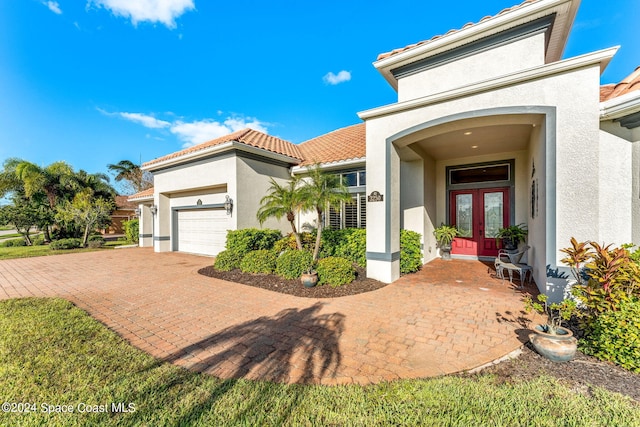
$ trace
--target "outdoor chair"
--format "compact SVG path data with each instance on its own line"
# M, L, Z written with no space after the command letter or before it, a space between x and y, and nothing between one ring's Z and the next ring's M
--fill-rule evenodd
M520 280L520 287L523 287L529 273L529 283L531 283L532 277L532 267L524 263L520 262L523 256L530 248L528 245L516 251L499 250L499 251L494 263L496 272L496 276L503 280L504 280L505 269L508 273L510 283L513 283L513 271L518 272Z

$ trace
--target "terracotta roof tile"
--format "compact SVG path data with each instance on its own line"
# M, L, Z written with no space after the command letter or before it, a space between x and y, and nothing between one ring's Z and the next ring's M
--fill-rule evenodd
M365 123L361 123L336 130L326 134L304 142L299 145L300 150L304 156L304 160L299 166L310 165L316 163L328 163L340 161L364 158L366 155L366 132Z
M150 197L154 195L154 186L150 188L142 191L132 195L128 196L128 201L136 200L141 198L145 198Z
M244 129L221 137L214 139L156 159L147 162L142 166L147 166L151 165L200 151L211 147L229 142L237 142L301 160L303 159L302 155L299 150L298 146L287 141L263 133L252 129Z
M129 202L128 198L132 196L121 196L119 195L115 197L115 201L116 207L119 210L133 210L137 208L137 204L133 202Z
M495 17L500 16L509 12L520 8L528 4L537 2L541 0L526 0L521 3L512 7L506 8L501 11L497 14L493 16L486 16L476 23L471 22L466 24L459 29L452 29L448 31L443 35L436 35L429 39L400 48L392 50L392 51L379 54L377 60L381 60L386 58L411 49L413 48L427 43L460 31L473 26L477 25Z
M640 90L640 65L628 76L619 83L617 84L612 84L602 85L600 89L600 101L602 102L621 96L634 91Z

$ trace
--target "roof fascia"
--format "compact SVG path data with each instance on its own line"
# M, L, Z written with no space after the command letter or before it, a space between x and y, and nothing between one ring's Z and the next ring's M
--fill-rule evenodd
M609 120L618 119L635 113L640 111L640 89L603 102L600 105L600 114L601 120Z
M547 53L547 62L557 61L561 58L580 0L543 0L536 3L532 3L487 20L456 31L425 43L374 62L373 64L394 89L398 90L398 83L391 71L400 67L419 60L439 54L517 26L519 20L523 25L529 17L539 18L556 13L558 15L551 29L553 39L556 28L562 32L554 45L550 46ZM569 13L563 14L559 13L562 5L567 3L572 3ZM569 22L561 22L563 19Z
M149 165L143 165L141 169L147 171L152 171L195 161L209 156L227 151L236 150L247 152L271 159L277 160L292 164L298 164L302 160L276 153L260 148L251 146L241 142L235 141L229 141L224 143L210 147L163 161Z
M346 167L362 166L366 164L366 157L361 158L353 159L337 161L333 162L319 163L320 169L325 170L342 169ZM295 175L296 174L303 174L308 172L315 165L308 165L306 166L295 166L291 168L291 173Z
M600 64L600 70L603 71L618 50L619 46L548 64L509 74L499 78L487 80L445 92L363 111L358 113L359 117L364 120L400 112L432 104L472 95L522 83L532 80L543 78L595 64Z

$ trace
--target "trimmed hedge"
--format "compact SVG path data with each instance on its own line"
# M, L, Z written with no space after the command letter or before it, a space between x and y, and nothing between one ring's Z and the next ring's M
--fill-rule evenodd
M400 233L400 274L406 274L416 272L422 267L421 235L416 232L402 229Z
M139 219L135 218L135 219L128 220L123 222L124 228L125 233L127 241L133 243L139 243Z
M104 246L105 244L105 240L103 236L99 235L93 235L88 238L88 247L91 248L99 248Z
M239 268L244 255L232 250L224 250L219 253L216 257L214 263L214 268L221 271L230 271Z
M62 239L54 241L50 243L50 248L54 250L63 250L79 248L82 246L82 239L74 238L68 238L66 239Z
M287 279L294 279L298 278L312 266L313 262L313 254L307 251L289 250L286 251L277 258L275 272L280 276Z
M601 313L590 325L581 344L581 350L602 360L613 362L633 372L640 373L640 301L635 300L621 303L619 311L612 311Z
M15 247L26 246L26 242L25 242L24 238L15 238L17 239L6 240L2 242L0 242L0 247Z
M291 232L287 235L274 243L273 250L279 253L289 250L296 250L297 248L295 237ZM303 232L304 233L299 233L301 240L302 245L304 250L312 251L315 243L315 234L311 233Z
M333 287L337 287L352 282L355 278L355 270L350 260L338 257L328 257L319 260L317 264L316 270L318 274L318 285L328 284Z
M280 230L248 228L247 229L235 230L229 230L227 233L226 249L234 251L240 254L245 255L251 251L260 250L268 250L273 249L275 243L282 238Z
M257 273L270 274L274 272L276 265L276 260L277 256L274 251L262 249L249 252L245 255L240 264L241 271L247 273Z

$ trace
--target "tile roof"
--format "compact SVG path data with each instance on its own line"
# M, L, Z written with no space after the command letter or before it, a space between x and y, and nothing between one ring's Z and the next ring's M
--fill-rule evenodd
M127 197L129 201L140 199L143 198L153 197L154 193L154 187L150 188L137 193Z
M459 29L452 29L442 35L437 35L427 40L425 40L400 48L392 50L392 51L379 54L377 60L381 60L416 47L436 40L449 35L479 24L512 11L533 3L540 1L541 0L525 0L520 4L504 9L494 16L486 16L476 23L469 22Z
M364 158L366 154L366 140L365 123L361 123L333 131L326 134L301 143L299 147L304 159L300 166L310 165L316 163L327 163Z
M640 65L628 76L620 82L616 84L608 84L600 86L600 101L603 102L640 89Z
M121 196L119 195L115 197L115 199L116 209L121 210L133 210L137 208L137 204L128 200L130 196Z
M251 129L243 129L221 137L217 138L153 160L147 162L142 166L148 166L196 152L218 145L230 142L237 142L287 156L297 159L302 160L303 158L298 148L298 146L282 139L268 135L262 132Z

